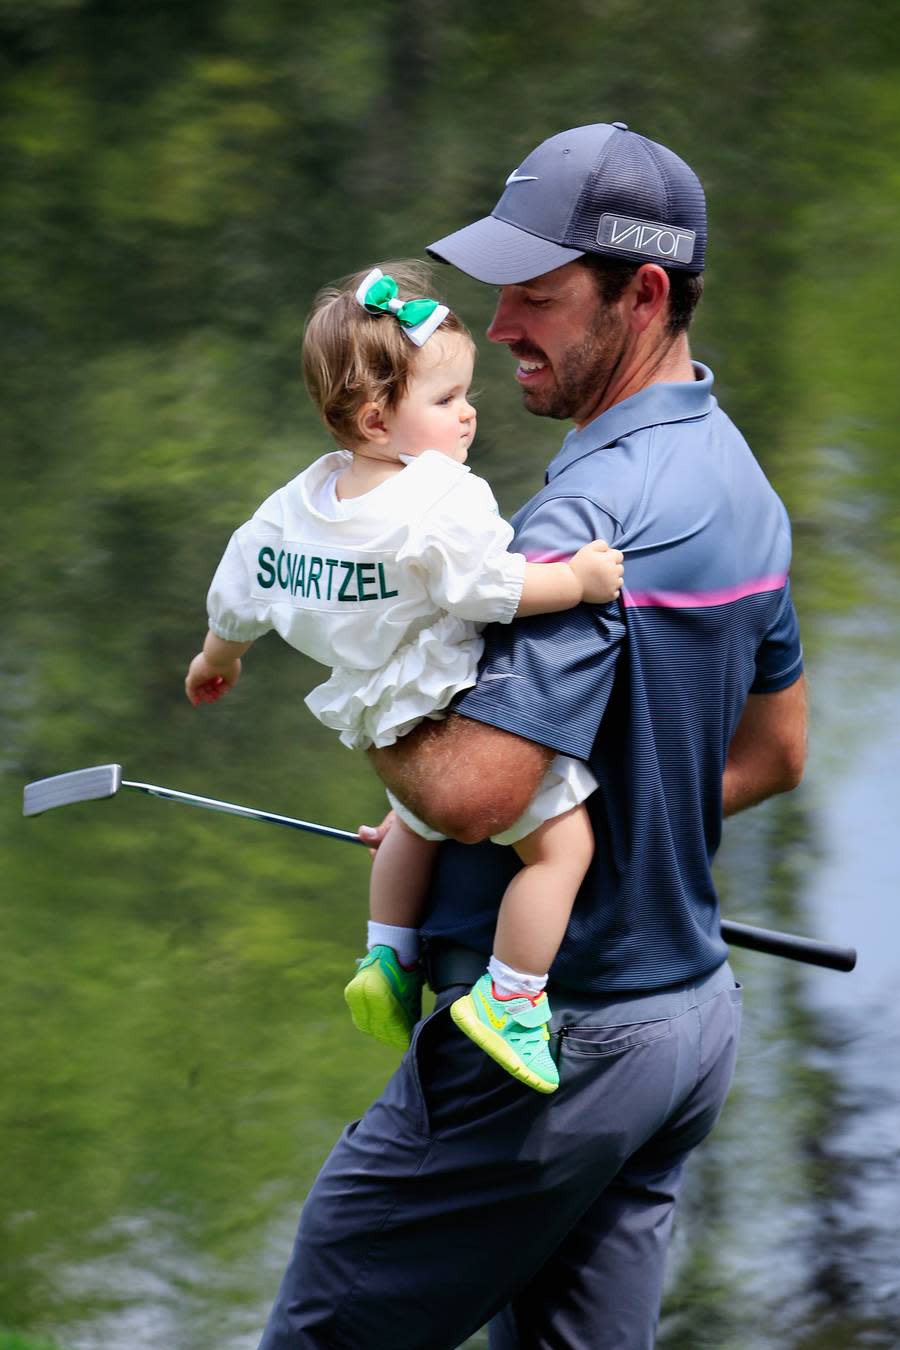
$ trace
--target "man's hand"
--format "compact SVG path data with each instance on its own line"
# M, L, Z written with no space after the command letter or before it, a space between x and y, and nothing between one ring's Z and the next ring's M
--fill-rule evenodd
M725 817L734 814L776 794L792 790L801 782L806 756L807 702L805 677L801 676L794 684L774 694L750 695L729 747L723 778L723 806Z
M360 839L369 845L369 856L374 860L377 851L396 819L395 811L391 810L377 827L363 825L359 827L357 832Z

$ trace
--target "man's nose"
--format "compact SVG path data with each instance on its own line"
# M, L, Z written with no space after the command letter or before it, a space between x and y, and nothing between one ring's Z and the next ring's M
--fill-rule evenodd
M504 289L500 290L493 318L486 332L487 337L492 341L500 343L514 341L522 336L521 325L517 317L516 308L512 299Z

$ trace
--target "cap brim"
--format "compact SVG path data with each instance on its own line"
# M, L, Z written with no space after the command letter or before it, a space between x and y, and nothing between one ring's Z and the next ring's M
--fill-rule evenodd
M583 251L566 248L527 232L493 216L488 216L429 245L426 252L437 259L451 264L479 281L495 285L514 284L531 280L583 256Z

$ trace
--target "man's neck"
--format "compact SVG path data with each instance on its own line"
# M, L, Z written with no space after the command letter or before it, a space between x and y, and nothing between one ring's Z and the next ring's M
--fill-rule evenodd
M682 333L668 343L651 343L640 341L614 374L601 398L587 416L575 419L576 428L581 429L610 408L655 383L693 382L696 377L692 362L687 335Z

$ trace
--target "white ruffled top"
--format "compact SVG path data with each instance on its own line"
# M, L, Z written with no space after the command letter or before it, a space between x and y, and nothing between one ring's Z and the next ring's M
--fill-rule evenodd
M333 669L330 678L307 697L306 703L322 723L339 731L342 742L353 748L390 745L424 718L441 713L457 692L474 684L482 646L478 629L487 622L510 622L516 613L524 580L525 557L507 551L514 532L502 518L487 483L443 454L427 449L396 475L361 497L339 502L333 484L351 457L345 450L328 453L267 499L232 536L207 595L210 630L229 641L251 641L274 628L291 646Z

